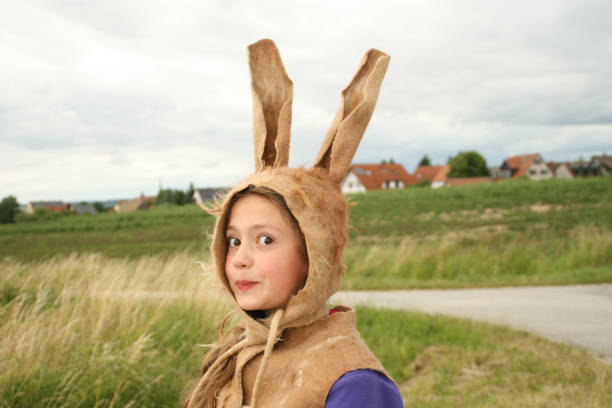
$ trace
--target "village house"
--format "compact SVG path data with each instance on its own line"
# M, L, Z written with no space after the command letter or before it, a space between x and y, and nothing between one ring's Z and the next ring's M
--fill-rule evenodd
M364 192L383 189L394 189L403 188L408 185L412 185L418 182L415 177L410 175L401 164L391 163L384 163L380 164L354 164L350 166L346 176L341 184L342 194Z
M553 178L552 172L539 154L535 153L526 155L512 156L508 158L502 163L501 170L501 175L502 179L508 179L510 178L517 179L525 176L532 180L541 180Z
M54 212L58 212L64 211L68 209L68 205L62 201L38 201L34 202L28 202L26 209L26 213L31 214L35 213L36 210L40 208L44 208L50 211Z
M581 160L572 162L548 162L547 164L555 178L571 179L577 177L594 177L604 175L605 167L600 164L601 162L593 159L590 161L585 161Z
M605 176L612 175L612 156L604 154L600 156L592 156L591 161L593 163L599 167L599 174Z
M438 188L444 186L446 183L447 178L447 174L450 170L450 165L430 165L428 166L419 166L415 171L414 176L419 184L421 182L427 181L431 183L432 188Z
M98 214L96 209L93 205L89 204L77 204L73 205L72 210L78 215L89 214L94 215Z
M447 177L450 170L450 165L441 165L437 166L419 166L415 171L414 175L418 182L425 181L430 181L432 188L438 188L446 186L461 186L470 184L491 183L492 179L488 177L451 178Z
M146 209L150 208L156 201L156 197L146 197L142 193L141 196L136 199L130 200L122 200L117 203L113 208L115 212L122 212L139 210Z
M569 162L554 162L546 162L549 168L555 178L564 179L571 179L575 176L572 170Z
M491 177L491 179L494 181L500 180L502 178L501 175L501 170L500 166L490 166L488 167Z
M590 161L584 161L580 160L571 163L570 167L576 177L592 177L601 175L600 170L600 166L595 163L596 162Z
M205 203L213 201L217 197L223 194L229 190L226 188L198 188L194 190L193 197L194 201L201 207L205 206Z

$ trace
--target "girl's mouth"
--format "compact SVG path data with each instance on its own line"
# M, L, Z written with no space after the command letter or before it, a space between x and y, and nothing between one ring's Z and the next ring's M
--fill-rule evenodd
M236 281L235 284L237 288L241 291L246 291L254 287L259 282L249 281Z

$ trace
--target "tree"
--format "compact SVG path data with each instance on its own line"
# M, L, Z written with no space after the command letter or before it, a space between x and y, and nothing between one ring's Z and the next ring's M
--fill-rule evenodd
M185 199L185 203L194 203L194 196L195 190L193 182L190 182L189 187L189 188L186 193Z
M459 152L456 156L449 158L450 170L448 174L448 178L473 177L479 177L490 176L490 172L488 168L485 160L480 154L475 151L468 151L466 152Z
M103 203L99 202L94 202L93 205L96 210L98 213L102 213L106 212L107 208L105 207Z
M174 204L181 205L183 205L185 201L185 193L181 190L177 190L179 189L173 191L173 200Z
M0 224L15 223L15 217L19 210L19 205L15 196L10 195L2 199L0 203Z
M157 197L157 204L161 205L164 204L170 204L181 205L194 202L193 198L194 188L193 183L190 183L189 189L185 191L178 189L173 190L169 188L167 189L160 188Z
M418 164L417 168L418 167L423 166L429 166L431 165L431 161L427 154L425 154Z
M157 196L157 203L160 204L170 204L174 202L173 192L172 189L161 189L160 187L160 189Z

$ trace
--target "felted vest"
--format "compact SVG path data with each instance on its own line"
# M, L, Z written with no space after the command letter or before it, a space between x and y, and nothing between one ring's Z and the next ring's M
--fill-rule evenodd
M367 347L356 328L354 311L345 307L336 307L337 312L308 326L286 329L282 334L282 338L273 349L263 375L257 397L257 406L269 408L280 407L303 408L310 407L324 407L328 392L336 380L349 371L360 369L369 369L381 372L390 378L379 361ZM238 408L250 405L256 376L261 362L263 350L262 346L252 346L241 350L237 357L236 368L233 378L218 394L219 407Z

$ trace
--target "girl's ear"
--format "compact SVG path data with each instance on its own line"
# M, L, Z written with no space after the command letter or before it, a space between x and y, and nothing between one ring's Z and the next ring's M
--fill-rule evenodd
M292 110L293 84L285 70L277 48L273 41L266 38L248 46L248 56L251 79L251 85L253 100L253 114L255 165L255 171L258 172L267 167L276 167L287 166L290 140L290 131Z
M327 133L316 159L313 167L321 167L327 169L333 180L339 183L343 180L374 110L381 84L391 56L372 48L363 57L355 75L349 84L342 92L342 97L340 105Z

